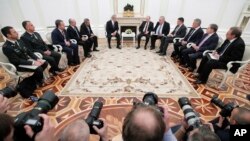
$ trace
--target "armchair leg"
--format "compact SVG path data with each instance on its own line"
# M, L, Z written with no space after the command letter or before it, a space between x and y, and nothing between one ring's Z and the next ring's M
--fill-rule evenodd
M227 72L223 74L223 78L221 82L218 87L219 88L221 89L226 80L228 73L229 72Z

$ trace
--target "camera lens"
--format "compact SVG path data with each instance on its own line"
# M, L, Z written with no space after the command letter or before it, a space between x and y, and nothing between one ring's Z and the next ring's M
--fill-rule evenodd
M213 96L211 100L211 103L213 103L220 108L223 109L225 105L217 96Z
M199 118L193 109L190 103L188 98L186 97L181 97L183 98L179 98L178 102L184 114L184 116L188 124L191 128L197 128L202 125L201 124L201 123Z
M9 87L6 87L0 90L0 94L7 98L9 98L13 97L17 95L17 93L14 88L7 86Z
M151 92L149 92L145 94L143 98L143 103L147 105L156 105L158 102L158 97L155 93Z

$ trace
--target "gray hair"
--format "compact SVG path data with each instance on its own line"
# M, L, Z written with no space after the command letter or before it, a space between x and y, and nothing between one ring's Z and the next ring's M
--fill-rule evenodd
M195 21L193 22L196 22L200 27L201 23L201 19L197 18L193 20Z

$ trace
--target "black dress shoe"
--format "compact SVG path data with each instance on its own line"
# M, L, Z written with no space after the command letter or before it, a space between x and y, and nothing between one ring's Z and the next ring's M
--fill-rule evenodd
M137 47L135 48L138 49L141 47L139 46Z
M57 74L55 70L50 69L49 72L54 76L58 75Z
M191 72L195 71L194 70L194 68L190 67L188 67L188 71Z
M145 51L147 48L148 47L144 47Z
M158 54L161 56L165 56L167 54L163 53Z
M89 54L85 57L90 58L93 56L90 54Z
M198 79L199 80L197 80L193 83L198 84L205 84L207 82L202 81Z
M155 53L160 53L158 54L162 53L160 50Z
M69 66L76 66L78 64L72 63L70 63Z
M151 47L150 50L154 50L155 48L156 47Z
M118 49L121 49L121 47L117 46Z
M92 50L94 51L98 51L100 50L94 49Z
M62 72L66 69L58 68L60 69L56 70L58 72Z
M111 46L109 46L109 49L111 49Z

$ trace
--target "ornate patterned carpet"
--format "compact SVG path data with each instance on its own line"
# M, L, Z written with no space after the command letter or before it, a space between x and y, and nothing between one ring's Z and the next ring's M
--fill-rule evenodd
M151 51L143 50L139 50L129 47L131 48L124 48L121 50L116 49L100 48L100 52L95 53L93 57L84 61L78 70L73 77L67 84L62 91L62 95L98 96L106 97L115 96L127 97L142 96L147 92L155 92L159 97L181 96L198 97L198 95L192 87L170 59L171 58L162 57Z
M60 100L54 109L47 114L52 118L53 122L57 127L57 134L59 135L61 130L68 124L77 119L85 119L92 107L94 101L99 100L104 101L104 106L100 116L105 119L109 125L109 136L114 137L120 134L123 120L125 115L130 109L133 101L140 101L142 97L137 95L131 96L117 97L114 95L107 94L108 91L103 94L103 96L93 94L93 96L89 95L88 96L72 95L65 95L60 93L66 84L73 76L80 66L70 67L56 77L51 77L44 86L36 90L35 92L39 97L47 90L53 90L59 96ZM186 80L186 87L190 83L197 93L199 97L190 98L192 105L199 114L202 120L207 121L212 119L219 114L220 109L211 104L210 105L210 100L213 95L217 95L225 102L232 101L242 106L250 108L250 104L245 98L246 94L250 92L250 64L238 75L234 86L232 86L232 77L228 78L225 85L222 90L216 88L222 78L222 75L215 71L212 72L207 85L197 85L193 83L194 81L193 75L184 68L181 67L176 63L171 60L164 58L169 62L173 63L179 70ZM179 123L183 116L183 114L177 102L178 98L173 96L166 98L161 95L160 98L159 103L163 105L168 105L170 110L170 117L171 125ZM30 110L35 104L28 100L24 100L19 95L10 99L11 104L8 113L14 116L21 112ZM0 67L0 88L5 87L10 82L10 78ZM137 50L134 48L129 48L133 51L151 52L148 50L144 51L143 49ZM91 141L97 141L99 137L95 136L91 136ZM86 63L91 60L85 60L84 63ZM114 47L111 52L116 50ZM129 42L126 46L130 46ZM126 50L127 48L123 48L122 50ZM93 55L97 57L97 54Z

